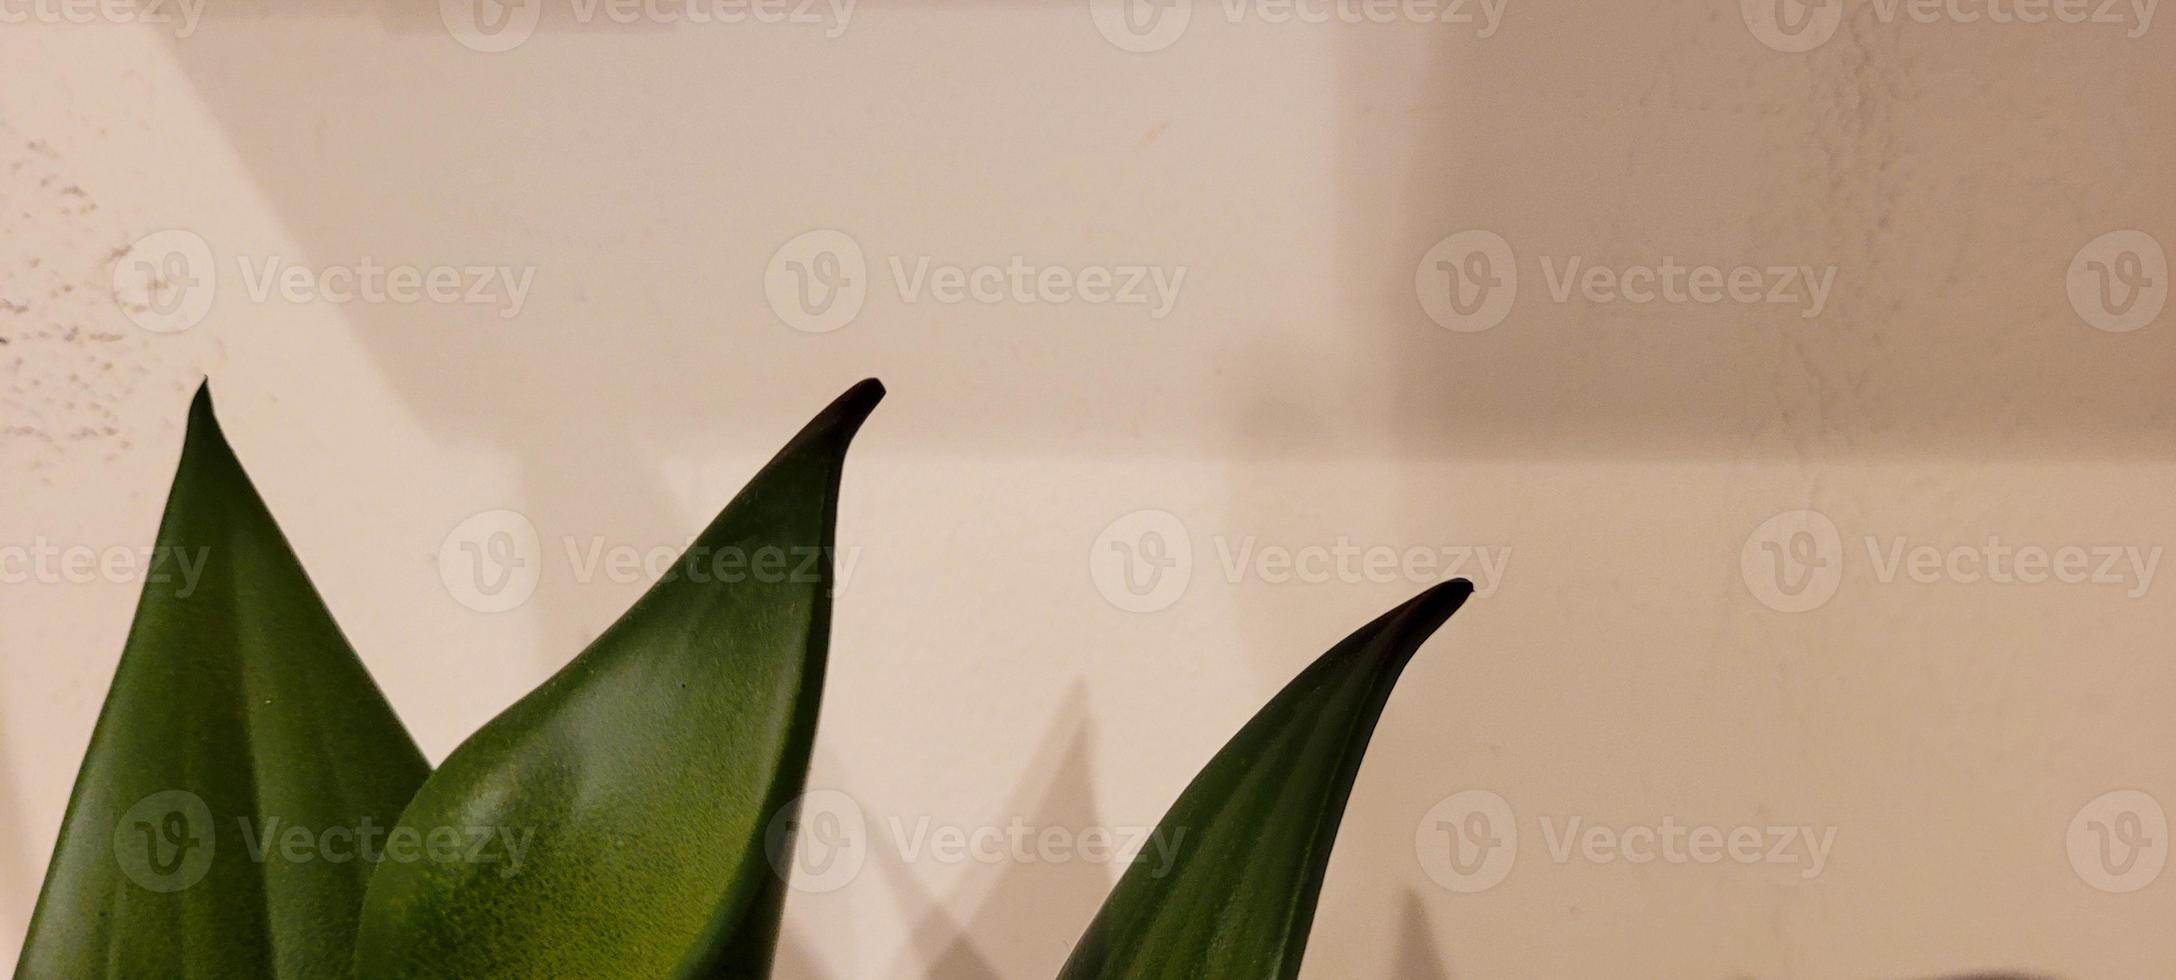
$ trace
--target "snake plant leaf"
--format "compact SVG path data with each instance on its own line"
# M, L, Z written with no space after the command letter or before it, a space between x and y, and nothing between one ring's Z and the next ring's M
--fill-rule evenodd
M1061 972L1061 980L1260 980L1297 977L1332 845L1370 736L1397 678L1415 651L1473 592L1470 583L1457 579L1434 587L1358 630L1312 664L1265 706L1205 767L1164 816L1151 839L1168 854L1147 852L1123 875Z
M390 826L427 774L428 766L341 633L222 436L206 388L195 396L179 464L132 626L72 794L16 973L17 980L336 978L347 968L371 862L359 850L363 834Z
M785 855L765 849L769 829L802 792L814 734L828 641L837 496L847 444L884 393L872 379L853 387L817 416L766 465L637 603L572 662L457 748L419 792L394 833L458 836L483 848L382 866L370 885L357 951L359 978L595 977L761 977L768 973L783 908Z

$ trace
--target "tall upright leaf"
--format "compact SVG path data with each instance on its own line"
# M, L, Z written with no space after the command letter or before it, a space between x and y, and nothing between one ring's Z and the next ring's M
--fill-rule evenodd
M15 975L20 980L323 978L345 973L370 864L361 837L390 825L429 771L426 763L345 640L220 433L207 388L196 394L180 461L134 621L77 780Z
M413 837L452 832L490 842L484 853L384 865L369 888L357 960L360 977L759 977L768 973L786 888L765 850L766 829L803 789L812 743L828 641L837 496L847 444L884 391L873 379L852 388L813 420L755 476L665 575L579 657L460 746L418 793L399 830Z
M1334 838L1370 736L1397 678L1414 652L1472 593L1471 583L1459 579L1432 588L1361 628L1312 664L1265 706L1205 767L1161 820L1156 832L1175 857L1137 863L1122 877L1061 972L1061 980L1259 980L1297 977Z

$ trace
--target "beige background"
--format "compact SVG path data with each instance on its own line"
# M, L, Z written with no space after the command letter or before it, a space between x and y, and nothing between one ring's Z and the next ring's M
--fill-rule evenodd
M1027 977L1052 974L1119 869L1099 863L946 862L900 852L885 827L1132 826L1153 822L1195 770L1283 680L1350 629L1426 584L1424 575L1303 583L1222 567L1227 548L1508 548L1509 564L1417 659L1388 709L1340 836L1308 960L1309 977L1906 977L1996 967L2080 977L2165 977L2175 957L2176 874L2121 894L2070 853L2094 798L2127 788L2176 804L2172 582L2006 584L1887 575L1866 545L2162 548L2176 539L2176 313L2124 334L2090 327L2065 292L2080 247L2123 228L2176 243L2176 25L1923 23L1851 0L1832 38L1804 54L1775 51L1722 0L1615 5L1509 0L1498 25L1281 23L1200 0L1174 44L1133 53L1105 39L1084 3L863 3L836 38L815 25L580 23L571 0L550 0L535 36L499 55L464 48L427 3L223 5L184 38L159 24L0 25L0 468L0 546L138 547L151 541L189 390L209 374L232 440L351 638L433 758L572 655L643 587L579 574L566 546L681 543L811 411L862 375L893 391L856 446L839 533L860 561L842 596L814 785L850 791L876 837L847 887L793 897L786 977ZM30 579L0 589L0 957L11 963L139 585ZM1014 255L1062 267L1139 263L1188 270L1176 308L903 299L883 262L1001 263ZM238 256L319 268L358 262L534 267L519 316L479 306L253 301ZM1555 301L1543 265L1832 266L1826 307ZM1587 825L1833 828L1826 866L1557 860L1546 834L1573 817ZM1438 327L1416 298L1415 266L1438 239L1471 228L1499 233L1517 252L1519 294L1504 322L1472 334ZM816 335L782 323L764 289L773 252L807 230L845 230L867 254L867 304L848 326ZM200 235L220 262L211 315L171 335L141 330L111 294L135 239L167 228ZM477 613L441 583L440 551L473 513L522 512L543 537L539 588L513 612ZM1107 602L1089 568L1110 522L1147 508L1183 524L1195 558L1183 597L1143 614ZM1839 528L1834 598L1796 614L1760 602L1756 527L1809 507ZM1468 789L1502 796L1520 835L1509 876L1479 892L1445 888L1431 807Z

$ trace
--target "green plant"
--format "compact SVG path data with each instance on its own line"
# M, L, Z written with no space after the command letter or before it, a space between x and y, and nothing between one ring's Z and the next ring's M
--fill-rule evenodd
M826 661L835 508L847 445L884 391L868 380L838 398L784 446L627 614L568 665L467 740L432 772L327 611L221 435L206 391L197 394L157 546L201 557L199 580L189 590L148 583L82 766L16 973L18 980L213 978L759 977L768 973L787 891L781 854L810 758ZM1064 978L1295 976L1331 846L1363 752L1396 678L1414 651L1472 592L1463 580L1437 586L1358 630L1306 669L1210 760L1161 822L1181 843L1169 865L1136 864L1122 878L1064 966ZM725 577L702 574L714 555L814 554L811 574ZM382 829L385 849L371 858L362 841ZM336 861L335 833L355 843ZM281 860L292 844L314 859Z

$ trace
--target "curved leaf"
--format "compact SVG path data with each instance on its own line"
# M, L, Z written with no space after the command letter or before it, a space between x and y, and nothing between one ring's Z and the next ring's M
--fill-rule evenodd
M200 389L132 628L84 760L15 975L20 980L341 976L347 968L370 862L358 850L360 833L389 826L428 772L427 764L349 647L229 448L214 418L208 390Z
M1175 980L1254 980L1297 977L1334 837L1370 736L1396 679L1417 648L1473 591L1469 582L1458 580L1436 586L1361 628L1312 664L1265 706L1205 767L1161 820L1154 839L1171 851L1167 859L1138 862L1122 877L1061 972L1061 980L1156 978Z
M763 468L656 584L578 658L459 747L425 785L400 822L411 836L450 831L488 842L482 854L384 865L370 885L358 950L358 974L366 978L763 976L775 944L786 886L765 853L766 827L802 790L813 737L828 641L836 495L848 442L884 392L874 380L861 383L829 406Z

